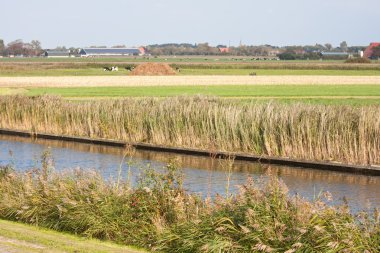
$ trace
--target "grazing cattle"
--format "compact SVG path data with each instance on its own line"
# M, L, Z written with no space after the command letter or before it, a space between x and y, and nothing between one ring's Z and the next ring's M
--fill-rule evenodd
M106 71L112 71L112 69L108 67L103 67L103 70Z
M128 66L124 68L128 71L131 71L135 68L132 66Z
M181 72L181 69L178 67L177 67L174 69L178 72Z
M252 72L248 75L252 76L256 76L257 75L256 72Z
M111 71L118 71L118 67L116 66L112 66Z

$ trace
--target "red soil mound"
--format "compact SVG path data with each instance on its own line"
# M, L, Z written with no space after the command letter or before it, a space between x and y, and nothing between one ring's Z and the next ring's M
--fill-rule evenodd
M137 66L130 74L131 75L143 75L147 76L162 75L175 75L176 73L168 64L160 63L145 63Z

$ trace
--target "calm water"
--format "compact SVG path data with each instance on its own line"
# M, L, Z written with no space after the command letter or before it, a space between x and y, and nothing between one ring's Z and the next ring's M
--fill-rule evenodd
M80 167L87 169L99 169L105 178L116 178L121 165L124 177L130 167L133 181L141 172L141 168L150 166L159 170L172 159L176 160L180 167L184 169L185 179L185 186L189 191L201 193L205 196L209 194L213 196L217 193L224 195L226 191L226 184L227 174L225 163L205 157L197 157L185 155L176 155L165 153L142 151L136 151L132 157L127 157L123 160L125 150L121 148L98 146L99 145L82 144L59 141L41 140L33 140L29 138L12 137L0 135L0 165L6 165L11 164L20 171L26 170L40 165L41 153L50 149L56 170L61 170ZM303 168L294 168L282 166L262 165L254 163L235 161L230 179L230 192L236 192L238 185L245 183L248 178L265 178L269 175L276 175L282 179L288 187L291 194L298 194L311 200L322 191L329 191L334 197L332 204L341 204L344 197L348 200L352 210L356 211L373 207L380 207L380 177L375 177Z

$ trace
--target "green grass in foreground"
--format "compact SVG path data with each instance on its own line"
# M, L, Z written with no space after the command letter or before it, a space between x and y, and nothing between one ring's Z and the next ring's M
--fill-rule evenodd
M144 252L142 251L133 249L123 246L108 242L104 242L97 240L92 240L54 231L8 221L0 220L0 253L3 249L13 253L48 252L55 252L59 253L68 252L74 252L78 253L83 252L91 252L95 253L106 252L112 252L116 253L118 252L129 253Z
M164 97L184 95L195 95L199 94L238 99L242 100L251 99L269 100L274 99L286 102L307 102L321 104L380 104L380 85L233 85L219 85L217 86L162 86L140 87L93 87L59 88L33 88L27 89L26 95L33 96L45 94L59 95L64 97L73 98L90 98L135 97Z

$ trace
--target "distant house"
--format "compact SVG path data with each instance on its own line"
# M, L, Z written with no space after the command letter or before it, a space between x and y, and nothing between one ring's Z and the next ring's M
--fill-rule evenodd
M229 53L230 50L229 47L218 47L220 53Z
M43 54L44 57L53 58L59 58L66 57L70 57L70 50L46 50Z
M364 57L367 58L372 58L373 50L376 47L380 46L380 42L375 42L373 43L372 43L368 46L364 52Z
M84 48L79 51L80 56L83 57L115 57L132 56L136 56L145 54L145 48L141 47L143 48Z

